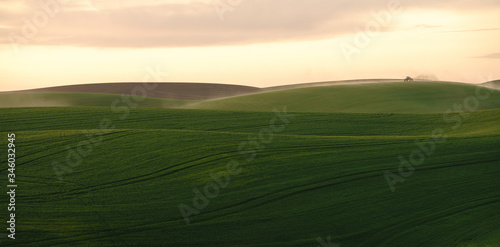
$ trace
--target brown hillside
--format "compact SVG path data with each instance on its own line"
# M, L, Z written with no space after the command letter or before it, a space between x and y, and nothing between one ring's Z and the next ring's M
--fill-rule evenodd
M148 92L148 97L184 100L204 100L228 97L259 92L261 89L254 87L236 85L220 84L198 83L159 83L156 89ZM117 94L121 94L130 95L135 87L143 85L140 83L99 83L97 84L88 84L61 86L27 90L15 91L15 93L94 93Z

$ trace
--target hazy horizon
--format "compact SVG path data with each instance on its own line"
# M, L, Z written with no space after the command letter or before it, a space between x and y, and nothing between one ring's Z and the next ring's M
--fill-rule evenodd
M158 67L167 74L162 80L166 82L189 82L218 83L265 87L301 83L339 80L417 77L422 76L439 80L477 83L499 78L500 52L498 45L500 41L500 3L492 0L466 1L429 1L394 0L376 1L279 0L270 2L262 0L144 0L140 1L132 0L41 0L38 5L32 1L1 0L0 15L0 72L2 80L0 91L8 91L77 84L116 82L141 82L148 67Z

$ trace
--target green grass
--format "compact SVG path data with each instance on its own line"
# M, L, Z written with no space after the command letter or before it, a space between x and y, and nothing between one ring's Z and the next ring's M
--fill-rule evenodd
M123 101L122 96L113 94L81 93L5 93L0 95L0 108L15 107L52 107L75 106L101 106L110 107L117 99L118 101L117 106L122 106L128 103ZM159 108L175 108L183 106L187 104L195 103L198 101L176 100L164 99L144 97L144 98L139 97L125 96L134 104L138 103L138 107Z
M61 107L57 108L0 108L1 145L6 146L6 133L16 132L17 156L17 237L15 241L1 240L15 246L317 246L316 237L331 237L333 242L346 246L498 246L500 214L500 126L500 110L478 111L463 119L462 125L453 130L454 122L444 121L443 114L292 113L296 116L282 132L274 134L274 139L259 151L255 160L247 162L247 155L238 153L238 146L267 127L274 116L273 112L240 112L174 109L132 109L125 119L107 107ZM383 175L384 171L398 172L398 156L407 156L418 147L413 141L430 138L433 130L441 127L447 136L447 142L436 144L436 151L424 161L404 183L397 184L395 192L391 192ZM211 180L210 173L223 171L230 160L240 162L242 173L230 177L230 181L199 215L191 217L191 224L185 224L178 207L181 203L191 205L195 188L202 189ZM59 181L52 167L53 162L64 163L70 147L74 151L79 143L88 140L83 131L96 132L103 118L112 122L100 144L93 147L89 154ZM0 176L6 178L7 169L1 169ZM6 205L7 196L1 196L0 203Z
M189 106L185 108L227 110L258 111L268 111L274 107L286 105L290 111L303 112L340 112L373 113L443 113L457 102L462 101L470 96L475 96L477 87L469 84L445 82L392 82L386 83L361 84L303 88L263 93L202 102ZM493 109L500 108L500 91L491 91L491 98L482 101L478 109ZM487 91L480 91L481 95Z

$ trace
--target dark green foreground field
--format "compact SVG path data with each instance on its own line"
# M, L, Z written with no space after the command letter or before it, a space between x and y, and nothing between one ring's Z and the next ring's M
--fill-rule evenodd
M444 119L442 114L295 113L281 132L275 132L268 143L249 143L249 137L258 140L258 135L275 117L274 112L243 112L167 109L134 109L123 119L107 107L63 107L59 108L0 108L0 124L2 146L6 147L8 132L16 133L17 175L17 229L15 241L3 238L0 245L22 246L320 246L317 238L344 246L500 246L500 110L475 111L469 115L450 114ZM399 176L399 155L407 159L412 152L420 149L414 141L430 139L434 130L442 130L447 138L440 137L435 149L412 173L405 169L406 181L396 184L392 193L384 175L387 170ZM193 207L194 189L203 192L206 184L214 181L209 174L224 172L229 161L234 166L237 161L241 170L235 170L207 205L189 218L189 226L183 218L178 205ZM6 183L7 172L5 167L0 173ZM250 153L252 145L261 147L255 152ZM5 195L1 197L1 205L7 204ZM256 154L255 159L248 161L249 154ZM241 143L247 152L238 152ZM5 206L1 215L8 214Z

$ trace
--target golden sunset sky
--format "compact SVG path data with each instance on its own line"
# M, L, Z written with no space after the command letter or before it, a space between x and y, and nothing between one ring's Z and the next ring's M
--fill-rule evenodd
M440 0L271 0L39 0L0 0L0 91L4 91L74 84L110 82L141 82L148 66L158 66L167 73L163 80L169 82L198 82L225 83L263 87L296 83L363 78L403 78L408 75L416 77L422 75L443 80L477 83L500 78L500 2L496 0Z

